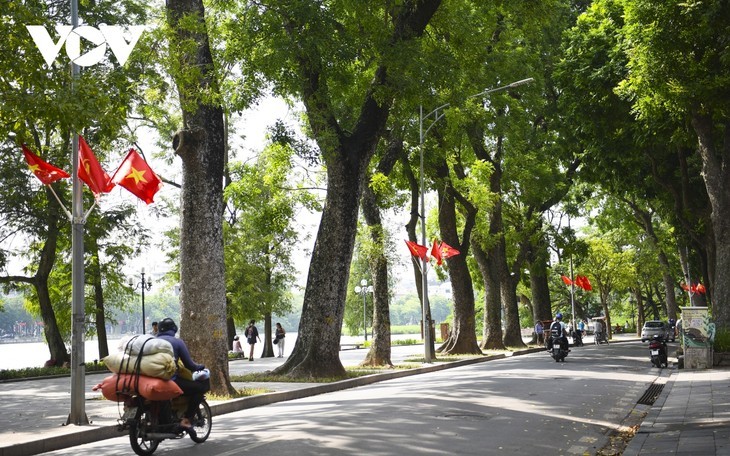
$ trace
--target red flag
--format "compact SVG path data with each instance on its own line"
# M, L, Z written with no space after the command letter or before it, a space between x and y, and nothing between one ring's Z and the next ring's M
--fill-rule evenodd
M410 251L412 256L416 256L422 259L426 259L428 250L428 248L411 241L405 240L406 243Z
M79 136L79 163L78 176L82 181L86 183L94 195L97 196L102 193L108 193L114 186L108 174L103 170L95 156L83 137Z
M690 291L690 290L689 286L685 283L683 283L680 285L683 290L686 291Z
M431 249L431 253L432 257L436 259L437 263L437 265L441 265L443 261L442 262L442 257L441 248L435 239L434 238L433 244Z
M700 294L705 294L706 292L706 288L703 284L699 283L696 287L696 292Z
M585 276L578 275L575 280L575 284L580 287L587 291L591 291L592 289L591 283L590 283L589 279Z
M22 146L23 153L31 171L43 184L48 185L61 179L71 177L68 173L44 161L34 153L24 144Z
M440 246L441 256L446 259L459 254L461 253L456 249L450 246L444 242L441 242Z
M565 284L569 286L573 284L573 282L571 279L564 275L561 275L561 278Z
M127 155L113 175L112 182L125 188L148 204L153 203L153 197L161 187L162 183L158 176L152 170L147 163L134 149L130 149Z

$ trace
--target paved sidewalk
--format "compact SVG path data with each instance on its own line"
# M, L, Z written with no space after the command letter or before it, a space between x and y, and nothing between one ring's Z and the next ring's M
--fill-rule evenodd
M624 456L635 455L645 456L654 455L730 455L730 369L686 370L673 368L665 386L656 402L651 407L638 432L624 451Z

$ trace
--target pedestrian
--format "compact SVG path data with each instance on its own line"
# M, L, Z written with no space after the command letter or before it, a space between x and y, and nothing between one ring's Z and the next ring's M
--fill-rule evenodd
M277 322L276 324L274 344L276 344L278 348L278 357L282 359L284 354L285 340L285 331L281 324Z
M261 341L259 335L258 331L255 325L255 320L251 319L245 333L247 338L247 341L250 346L249 361L254 361L254 346L258 339L259 343Z
M581 319L578 324L578 330L580 331L581 335L581 336L585 336L585 323L583 319Z
M542 322L538 320L536 324L534 329L536 334L537 343L539 344L543 344L545 343L544 336L544 330Z
M235 354L237 358L243 357L244 352L238 335L235 335L233 339L232 350L234 354Z
M153 321L151 325L152 327L152 334L153 336L157 336L158 334L158 323L157 321Z

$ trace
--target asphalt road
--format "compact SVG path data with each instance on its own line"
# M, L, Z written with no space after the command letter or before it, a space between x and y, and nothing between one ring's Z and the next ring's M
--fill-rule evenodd
M627 343L573 348L565 363L556 363L544 352L503 359L376 383L371 385L242 411L214 417L212 434L207 442L196 445L190 439L162 441L155 455L233 455L254 454L258 456L371 454L375 455L448 454L468 455L507 454L572 455L595 454L609 442L609 435L627 425L636 403L661 372L650 365L647 344ZM124 437L49 453L55 455L132 455L128 439Z

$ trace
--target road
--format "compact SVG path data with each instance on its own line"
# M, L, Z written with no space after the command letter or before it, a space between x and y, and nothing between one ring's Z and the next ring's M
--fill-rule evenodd
M471 455L500 454L580 455L595 454L608 443L610 433L621 429L639 399L661 373L650 365L647 344L629 343L573 348L565 363L556 363L544 352L497 360L377 383L371 385L242 411L214 417L213 432L207 443L196 445L189 439L162 442L156 454L173 455L233 455L254 454L258 456L371 454L375 455L446 454ZM118 438L47 454L60 455L127 455L132 453L127 438Z

